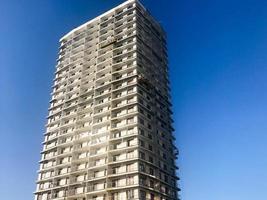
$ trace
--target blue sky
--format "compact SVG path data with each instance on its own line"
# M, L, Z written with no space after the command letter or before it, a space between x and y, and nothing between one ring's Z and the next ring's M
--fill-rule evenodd
M159 1L144 0L143 3L163 25L168 34L168 43L173 105L177 144L180 150L180 156L178 161L180 168L179 175L182 179L179 183L182 190L181 194L182 200L266 200L267 192L267 58L267 1L255 0L187 0ZM0 134L1 138L0 153L0 189L1 199L16 200L26 200L33 199L32 193L35 189L36 172L40 158L41 143L43 136L44 128L58 48L58 39L68 31L122 2L118 0L47 0L43 1L29 0L0 0L0 122Z

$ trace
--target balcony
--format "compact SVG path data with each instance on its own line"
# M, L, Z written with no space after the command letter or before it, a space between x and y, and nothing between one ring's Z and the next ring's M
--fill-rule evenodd
M105 169L98 171L98 170L93 172L88 175L89 179L99 178L107 176L106 175L106 169Z
M95 184L87 187L87 193L95 193L106 192L106 184L104 183L97 183L99 184Z
M105 167L107 165L107 161L106 163L105 158L101 158L103 159L98 159L89 163L89 168L91 169L95 168L99 168L100 170L101 167Z
M82 132L76 135L75 141L76 140L77 141L81 141L89 139L91 135L91 132L89 131L85 132Z
M138 159L138 154L137 150L136 150L126 153L113 156L110 156L109 159L109 164L116 164L124 162L130 162L130 161ZM117 153L115 152L110 152L113 153Z
M133 128L124 130L113 133L111 133L110 142L114 140L115 141L119 139L120 141L123 138L125 138L133 136L138 134L138 132L137 127L135 127Z
M139 184L138 178L136 175L135 177L116 180L117 181L113 181L110 183L108 183L108 188L111 189L119 189L131 187L135 186Z
M110 45L115 43L117 40L113 37L109 37L111 38L107 38L107 40L100 43L99 46L100 48L104 48Z
M134 173L138 172L138 170L137 161L134 166L130 167L130 168L125 165L125 166L118 167L114 167L114 168L109 170L108 172L109 176L108 174L109 177L121 176Z

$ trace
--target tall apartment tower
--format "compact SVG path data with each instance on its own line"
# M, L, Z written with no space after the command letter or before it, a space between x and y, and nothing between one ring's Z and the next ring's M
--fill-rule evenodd
M173 143L174 142L170 104L167 55L165 33L158 22L157 23L138 0L129 0L77 28L76 28L60 39L60 44L51 101L42 152L35 196L35 200L175 200L179 199L178 192L175 160L178 152Z

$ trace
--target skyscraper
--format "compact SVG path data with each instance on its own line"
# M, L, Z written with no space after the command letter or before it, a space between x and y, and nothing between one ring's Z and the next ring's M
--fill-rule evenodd
M158 22L153 18L138 0L128 0L120 5L74 29L60 39L59 57L58 57L45 135L35 195L35 200L124 200L128 199L141 200L167 200L178 199L177 190L178 192L175 160L178 152L173 143L174 142L171 114L171 106L169 92L168 67L165 33Z

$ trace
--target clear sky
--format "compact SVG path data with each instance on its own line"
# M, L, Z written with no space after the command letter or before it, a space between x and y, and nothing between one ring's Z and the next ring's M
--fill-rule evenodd
M267 196L267 0L261 0L156 0L144 0L143 3L162 24L168 34L168 43L173 104L177 143L180 150L179 165L181 196L183 200L266 200ZM0 200L28 200L33 199L32 193L35 189L36 172L40 158L40 152L50 95L58 48L58 39L70 30L122 2L121 0L0 0L0 137Z

